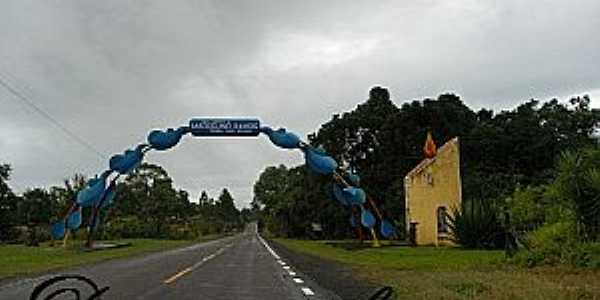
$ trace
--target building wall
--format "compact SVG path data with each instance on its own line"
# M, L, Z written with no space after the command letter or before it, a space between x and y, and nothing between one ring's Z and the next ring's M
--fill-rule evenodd
M407 227L412 222L417 222L416 229L416 245L450 245L453 243L447 239L447 235L442 234L438 235L438 226L437 209L441 206L445 206L447 211L450 215L454 207L459 207L462 200L461 189L459 143L458 138L454 138L438 149L437 155L433 158L424 160L405 177L405 197Z

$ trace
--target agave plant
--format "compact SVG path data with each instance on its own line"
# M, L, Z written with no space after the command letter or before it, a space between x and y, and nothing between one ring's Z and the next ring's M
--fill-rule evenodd
M491 203L476 199L462 202L461 206L452 208L453 212L448 216L450 232L450 238L458 244L466 248L498 248L503 247L505 240L505 231L497 216L497 208Z

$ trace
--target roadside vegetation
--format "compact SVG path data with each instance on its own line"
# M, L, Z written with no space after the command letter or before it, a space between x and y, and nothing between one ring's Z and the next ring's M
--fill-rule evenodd
M350 250L316 241L285 239L275 239L275 241L294 251L324 259L334 261L350 267L357 278L378 286L391 285L398 299L553 299L596 299L600 297L600 271L584 270L564 266L554 267L545 266L530 269L506 263L504 252L499 250L470 250L458 248L406 247L364 248L360 250Z
M193 240L209 235L222 234L240 230L248 220L250 213L248 209L240 211L235 207L232 195L225 187L217 199L211 198L206 192L202 192L197 201L191 201L188 192L174 188L172 179L162 167L150 164L143 164L117 185L118 195L114 204L102 215L96 238L106 240L134 238L183 240ZM81 175L76 175L71 179L65 180L63 186L53 186L49 188L30 188L21 195L14 194L8 185L11 171L10 165L4 163L0 168L0 248L5 244L22 244L30 246L38 246L41 242L50 241L49 226L64 216L75 199L78 191L84 186L86 179ZM81 229L70 237L76 240L86 238L86 223L92 210L88 208L83 210L83 222Z
M21 275L40 273L52 270L92 263L110 259L121 258L180 247L192 244L197 241L175 240L137 239L122 239L118 243L130 243L131 246L107 250L86 252L82 251L83 241L75 241L69 244L67 248L61 247L54 247L47 243L43 243L38 247L32 247L16 244L6 245L0 246L0 279L4 279ZM219 235L210 235L202 238L202 240L214 239L220 237Z
M84 185L85 179L80 175L65 181L63 186L55 186L48 188L32 188L19 195L14 194L8 185L11 169L8 164L0 165L0 279L22 275L37 273L115 258L119 258L183 246L202 241L218 238L224 235L241 230L249 218L249 210L241 211L235 207L233 198L227 189L223 189L217 199L210 198L206 192L202 192L198 201L191 202L187 192L175 189L167 172L157 165L143 164L118 185L118 197L106 215L100 216L105 220L98 229L96 240L110 241L130 245L120 248L97 251L84 251L83 242L87 237L86 224L70 235L65 247L62 240L52 241L49 232L49 225L65 214L75 198L77 191ZM83 209L84 220L88 220L89 209Z
M460 137L463 206L454 208L450 219L452 238L462 247L472 249L502 249L510 257L502 263L518 267L555 266L574 267L590 270L600 269L600 110L591 108L589 96L575 97L563 102L556 99L543 102L534 99L523 102L513 109L496 112L483 108L473 111L455 94L442 94L436 99L407 102L398 107L391 99L387 90L377 87L372 89L369 98L351 111L336 114L307 139L313 146L321 147L338 160L352 163L361 177L360 185L378 203L387 219L393 220L399 230L399 239L406 239L403 177L423 159L422 148L429 131L438 146L455 137ZM281 165L266 167L255 184L254 208L260 209L260 219L263 231L276 237L307 239L336 239L357 238L357 228L350 225L350 212L337 203L330 194L331 188L327 179L308 172L302 165L290 168ZM361 157L353 156L345 145L360 132L371 132L376 138L362 140L358 147L366 150ZM322 225L322 232L313 232L314 224Z

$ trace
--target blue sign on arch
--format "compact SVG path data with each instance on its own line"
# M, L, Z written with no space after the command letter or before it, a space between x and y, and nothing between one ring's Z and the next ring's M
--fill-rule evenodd
M192 135L197 136L258 136L260 132L260 121L256 119L226 118L197 118L191 120L189 125Z

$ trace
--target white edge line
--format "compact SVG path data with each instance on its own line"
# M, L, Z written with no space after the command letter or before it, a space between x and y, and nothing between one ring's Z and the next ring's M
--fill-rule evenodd
M281 263L283 262L280 257L267 243L261 236L257 233L258 238L265 247L272 255L277 260ZM302 287L301 290L305 296L314 296L315 294L310 288L306 287ZM295 276L296 274L295 272L289 271L290 267L286 265L284 265L284 269L288 270L288 272L291 276Z
M280 256L271 248L261 236L257 234L258 237L261 242L274 257L278 260L280 260Z

